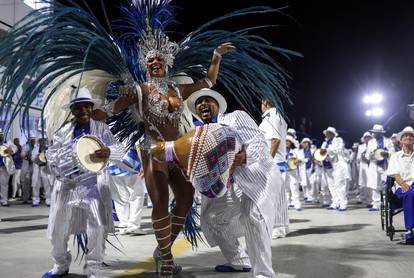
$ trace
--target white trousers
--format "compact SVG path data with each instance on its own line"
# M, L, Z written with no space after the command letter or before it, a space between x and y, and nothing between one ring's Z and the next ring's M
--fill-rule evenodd
M331 199L330 186L332 186L334 182L333 171L333 169L324 169L322 170L321 179L321 197L323 205L327 205L331 204Z
M45 196L46 200L45 201L46 205L50 205L51 189L51 187L49 179L48 174L46 171L46 166L41 166L40 168L37 164L33 164L32 183L32 199L33 205L38 205L40 202L40 188L42 187L44 188Z
M84 265L85 274L90 275L94 273L95 277L99 277L99 271L103 261L105 253L105 245L106 235L103 227L88 222L86 228L87 240L87 246L88 252L85 256L85 267ZM69 235L69 219L56 219L57 222L61 222L61 229L52 234L51 242L52 246L52 256L54 261L54 265L52 272L56 274L60 274L69 269L71 263L72 257L70 253L70 249L68 247ZM82 250L78 251L82 253Z
M308 197L308 201L319 201L320 185L320 174L317 173L315 169L312 173L312 169L307 169L306 171L309 182L307 197Z
M111 179L115 186L118 194L113 194L114 203L118 218L119 218L121 227L134 228L139 228L141 224L142 215L143 211L145 190L145 180L137 175L133 176L111 176Z
M296 169L291 171L288 171L286 177L286 182L287 182L289 186L287 192L286 192L288 204L292 205L297 209L301 209L300 194L299 188L300 184L300 179Z
M380 207L380 193L383 189L385 185L386 176L383 169L374 165L371 165L375 163L376 162L371 162L370 166L368 172L367 171L368 177L367 182L372 202L371 203L373 207L374 208L379 209Z
M275 194L276 199L275 206L275 215L274 228L285 228L287 229L289 225L288 206L287 196L286 194L288 186L289 186L287 182L286 172L282 173L281 174L281 181L278 182L279 186L274 187L276 191Z
M236 189L230 190L222 198L210 199L204 196L202 198L201 223L201 227L206 238L209 244L213 247L218 245L221 251L228 262L234 265L247 266L251 265L253 270L253 276L257 278L272 277L276 277L272 265L271 242L272 231L268 229L267 225L256 204L249 198ZM244 235L245 237L248 255L241 247L237 239Z
M16 198L18 190L20 189L21 185L21 169L16 169L15 173L13 174L12 181L12 186L13 190L12 194L12 198Z
M21 181L22 193L23 201L26 202L29 200L32 192L32 182L31 182L33 170L33 165L30 165L28 161L24 159L21 171Z
M5 166L1 166L0 169L0 202L3 206L4 205L8 204L8 184L10 176L8 172L7 171Z

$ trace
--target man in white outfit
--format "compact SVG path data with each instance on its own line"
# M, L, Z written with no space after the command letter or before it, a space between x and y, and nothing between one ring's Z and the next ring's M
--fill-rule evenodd
M368 142L367 147L365 154L365 158L370 161L368 168L367 175L367 187L371 190L372 206L369 210L372 211L378 211L380 208L380 192L384 187L386 179L386 170L388 166L388 160L390 155L393 151L393 146L392 141L384 136L386 132L381 124L375 124L370 131L373 135L373 138ZM374 155L376 151L377 155Z
M300 179L299 170L298 166L301 161L299 155L299 150L295 146L295 139L290 135L286 135L286 158L288 162L292 159L295 165L293 168L289 168L287 172L285 181L288 185L287 196L287 201L290 207L294 207L298 211L302 210L300 198L300 188L299 190L300 183Z
M134 146L125 154L122 161L125 165L121 168L115 164L108 165L108 170L110 174L110 180L115 187L112 194L117 215L120 222L118 227L122 228L119 231L120 235L144 235L147 233L140 228L144 204L145 184L144 177L140 174L141 164L136 148ZM124 169L126 164L130 168L128 171Z
M301 144L302 148L299 151L299 157L300 161L299 170L301 185L303 189L304 193L304 197L305 203L311 203L317 201L319 191L316 186L316 180L314 176L315 174L315 169L313 165L313 159L314 149L312 149L312 141L306 137L302 139Z
M19 138L14 138L13 143L16 147L16 151L12 156L16 171L13 175L12 180L12 199L16 200L16 197L21 197L22 193L21 186L21 170L23 162L23 158L21 153L22 151L22 145L21 147Z
M264 99L261 104L262 116L262 121L259 127L265 137L269 149L275 165L280 171L282 176L282 182L278 183L275 188L276 190L275 194L276 198L275 203L276 203L275 214L275 222L272 234L272 238L274 239L286 236L289 230L288 201L287 203L286 195L287 187L286 176L288 168L286 161L286 145L287 123L274 106L268 99ZM281 187L277 186L279 183Z
M22 148L21 154L23 158L23 160L21 172L21 182L23 202L27 204L29 200L32 192L32 182L31 182L33 170L32 152L35 146L36 140L34 136L30 136L27 142Z
M356 143L353 143L349 159L351 179L350 180L349 187L347 191L348 192L352 192L354 193L358 191L358 187L359 169L360 165L358 160L357 157L358 153L359 143L355 142Z
M0 205L4 207L10 206L8 202L8 195L9 183L10 175L14 174L15 170L15 166L12 157L13 153L17 151L17 147L13 144L10 144L5 141L3 130L0 127L0 145L4 146L4 151L0 159Z
M32 207L38 207L40 203L40 188L43 187L45 195L45 202L46 206L50 207L51 186L49 178L48 169L45 161L41 161L40 155L45 154L47 149L46 138L38 138L38 144L33 148L31 160L33 161L32 186Z
M223 197L211 199L203 195L201 210L201 227L206 238L211 246L219 246L227 261L226 264L216 266L216 271L224 272L245 271L250 271L250 264L253 271L253 276L257 278L268 277L276 277L272 265L271 243L275 212L274 196L276 183L281 180L279 171L274 167L272 158L269 153L265 138L252 118L244 112L240 111L224 114L227 105L225 99L217 92L210 89L202 89L192 94L187 100L190 110L202 120L195 125L201 125L209 123L217 123L231 127L236 132L239 143L244 146L241 152L237 154L233 165L237 166L233 174L234 186ZM238 239L241 235L246 238L247 253L241 248Z
M111 196L109 176L105 168L96 173L89 172L78 175L67 174L61 169L66 165L76 166L75 162L67 155L72 153L74 141L84 135L91 135L97 137L105 146L93 153L96 158L116 163L120 162L125 152L123 147L115 139L107 125L91 119L93 107L99 105L100 101L92 98L89 90L85 87L78 89L72 85L71 102L62 108L69 109L74 116L74 120L67 122L54 134L53 143L46 152L47 160L55 172L56 178L53 188L49 218L48 230L47 234L52 244L52 255L54 262L54 267L43 275L42 278L52 278L64 276L68 274L72 258L71 254L68 248L68 241L71 234L75 235L78 241L83 246L82 251L86 252L84 270L88 278L99 278L105 252L105 243L108 233L114 232L112 216Z
M371 202L371 195L367 187L367 178L368 174L369 160L365 156L366 151L368 143L372 138L371 132L365 132L361 139L362 144L358 145L357 160L359 163L359 174L358 181L359 191L357 197L358 203L364 203L372 207Z
M338 136L336 129L332 127L329 127L323 132L326 138L326 139L322 145L322 154L328 154L328 160L332 166L332 175L329 181L328 186L332 199L331 205L327 209L336 209L339 211L346 211L348 202L346 192L347 182L350 178L349 166L347 162L347 158L345 152L345 147L342 138Z

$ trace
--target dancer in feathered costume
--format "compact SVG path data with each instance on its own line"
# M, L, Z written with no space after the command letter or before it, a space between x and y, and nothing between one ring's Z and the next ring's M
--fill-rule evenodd
M186 181L179 168L154 160L148 151L152 142L162 140L176 140L179 135L184 100L193 92L203 88L211 87L218 81L249 110L255 109L254 104L265 97L273 101L281 111L281 99L287 96L287 75L283 69L274 59L275 54L287 57L298 54L275 46L257 34L256 29L274 27L267 25L250 27L235 31L214 30L212 26L216 23L245 16L280 12L280 10L267 7L254 7L236 11L213 20L187 35L178 43L171 42L166 35L167 29L174 21L174 7L166 0L145 0L131 2L121 9L125 17L115 22L112 29L107 19L104 27L90 10L85 0L82 6L68 0L69 6L54 1L50 6L31 13L14 27L0 45L0 64L5 66L0 84L4 101L0 109L11 113L12 118L16 117L19 111L24 111L23 125L27 125L29 104L42 92L46 94L43 116L47 123L47 130L49 135L67 119L65 114L56 114L56 103L69 99L68 93L64 89L69 82L78 81L78 87L87 87L94 97L111 99L102 109L114 124L112 130L121 140L127 138L134 142L144 134L145 138L141 144L146 183L153 205L152 220L158 244L156 255L159 273L166 277L178 272L181 267L174 265L171 250L171 246L181 230L187 213L192 204L194 188ZM180 85L171 82L171 77L183 72L197 80L194 84ZM20 98L15 99L15 91L27 75L35 77L34 81ZM168 184L173 189L176 204L169 214L168 207ZM13 99L17 105L12 106Z

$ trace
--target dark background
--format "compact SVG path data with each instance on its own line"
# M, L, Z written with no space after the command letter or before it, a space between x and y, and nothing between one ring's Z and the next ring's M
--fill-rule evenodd
M280 15L253 17L219 26L224 29L232 29L239 26L255 25L259 23L280 24L274 31L262 34L276 45L301 52L304 58L295 58L290 61L276 57L292 75L291 88L291 97L294 104L286 107L290 125L299 130L303 129L313 137L320 138L323 130L329 125L336 127L349 145L360 138L363 132L372 127L373 123L385 123L387 119L395 113L401 112L390 121L388 128L390 134L399 130L407 124L406 104L414 102L414 84L412 76L414 68L414 1L344 1L273 1L269 0L253 1L212 0L198 1L172 1L181 8L177 15L180 25L173 28L185 34L209 20L234 10L254 5L265 5L275 7L289 6L284 12L291 17ZM384 95L384 116L376 119L366 117L362 97L374 90L380 90ZM111 19L119 17L116 8L122 1L105 1ZM306 117L306 125L300 125L302 117ZM95 9L99 5L99 1L92 1L96 3ZM260 120L258 112L255 119ZM238 108L234 103L231 107Z

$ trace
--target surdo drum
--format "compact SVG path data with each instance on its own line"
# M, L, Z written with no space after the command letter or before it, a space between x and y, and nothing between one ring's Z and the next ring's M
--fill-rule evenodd
M95 151L105 147L101 140L94 136L90 135L85 135L62 147L63 151L59 155L59 160L58 164L53 166L58 174L58 177L63 178L68 178L76 180L82 180L91 176L95 176L95 174L103 169L106 165L108 160L98 158L94 155Z

